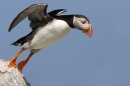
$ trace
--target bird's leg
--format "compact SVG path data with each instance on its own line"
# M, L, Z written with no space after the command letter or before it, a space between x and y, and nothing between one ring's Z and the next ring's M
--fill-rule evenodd
M15 67L16 66L15 63L17 59L23 51L23 49L21 49L11 60L8 65L8 67Z
M32 56L34 54L30 53L26 60L24 60L20 62L19 62L18 66L18 70L22 73L22 70L29 60Z

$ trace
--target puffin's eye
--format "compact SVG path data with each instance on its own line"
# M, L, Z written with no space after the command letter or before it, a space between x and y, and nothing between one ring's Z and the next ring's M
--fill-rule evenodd
M83 24L85 24L87 20L83 19L76 18Z
M82 24L85 24L86 23L86 19L85 21L82 21Z

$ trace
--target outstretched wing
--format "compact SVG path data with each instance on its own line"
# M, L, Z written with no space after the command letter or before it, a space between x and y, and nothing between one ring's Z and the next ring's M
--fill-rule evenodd
M48 13L49 15L53 16L57 16L62 13L66 12L66 9L56 9L58 10L54 10Z
M12 22L8 30L10 32L18 23L21 22L22 20L25 19L26 17L29 16L29 20L31 20L32 19L33 20L33 19L36 19L36 18L39 19L37 16L37 15L40 15L40 12L42 12L42 15L44 15L46 13L47 6L49 6L47 4L34 4L25 9L26 9L19 13ZM32 13L36 12L35 15L31 15ZM29 15L30 15L30 16Z

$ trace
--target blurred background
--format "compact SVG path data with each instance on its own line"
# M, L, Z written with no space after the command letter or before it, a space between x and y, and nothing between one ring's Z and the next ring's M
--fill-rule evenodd
M31 30L29 26L29 22L27 18L21 22L9 33L8 29L12 21L17 15L20 12L32 4L41 3L47 3L48 7L47 11L49 12L53 10L62 8L68 11L62 15L77 14L82 14L88 17L92 25L93 29L93 36L94 37L90 38L84 35L81 31L74 29L69 32L64 38L57 42L45 48L41 51L33 56L26 66L23 71L24 76L25 76L32 86L130 86L130 37L130 27L129 29L130 23L130 1L128 0L70 0L41 0L19 0L15 0L11 1L7 0L2 0L0 3L0 25L1 29L0 34L0 59L4 59L9 60L22 48L9 45L13 42L29 33ZM17 63L25 59L29 55L29 50L22 53L22 55L18 58Z

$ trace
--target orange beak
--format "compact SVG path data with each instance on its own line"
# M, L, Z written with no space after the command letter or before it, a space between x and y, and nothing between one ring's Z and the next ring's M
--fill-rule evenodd
M91 25L90 23L90 27L89 31L85 30L87 31L83 31L84 34L90 37L92 37L93 33L93 30Z

